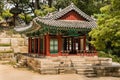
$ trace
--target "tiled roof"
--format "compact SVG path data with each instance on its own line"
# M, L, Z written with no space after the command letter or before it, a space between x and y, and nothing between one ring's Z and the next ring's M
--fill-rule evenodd
M37 19L36 17L36 21L49 26L61 27L62 29L62 27L69 28L90 28L88 29L95 28L97 26L95 21L89 21L91 22L85 21L71 20L53 20L39 19L41 18Z
M34 22L42 27L46 27L52 29L52 27L55 28L63 29L66 28L64 29L68 28L69 30L69 28L73 29L71 28L76 28L78 31L80 29L81 30L85 28L86 30L86 28L89 29L95 28L97 25L95 20L86 14L78 8L73 4L71 4L71 5L62 10L58 12L56 12L52 15L53 14L49 15L48 15L45 17L39 18L41 17L37 17L33 19ZM56 20L58 19L66 14L71 11L73 10L75 11L84 18L86 19L86 21L76 20ZM36 27L34 25L31 27ZM44 24L43 26L41 25Z
M49 16L46 17L46 18L54 20L59 18L66 14L67 13L73 10L76 11L76 12L87 20L89 21L93 21L94 19L89 16L82 11L78 8L72 3L71 4L71 5L65 8L60 11L59 11L52 15L51 13Z

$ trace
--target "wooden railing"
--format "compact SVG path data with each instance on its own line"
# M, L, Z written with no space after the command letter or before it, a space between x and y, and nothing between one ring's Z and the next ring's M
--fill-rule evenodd
M79 50L74 54L73 55L76 55L77 54L78 56L97 56L97 51L94 50ZM71 55L69 54L70 52L69 50L64 50L64 51L62 51L62 54L63 56L68 56L68 55ZM72 55L72 54L71 54Z

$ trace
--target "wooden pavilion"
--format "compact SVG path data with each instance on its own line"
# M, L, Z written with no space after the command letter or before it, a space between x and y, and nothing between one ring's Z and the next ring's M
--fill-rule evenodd
M88 37L88 32L92 31L90 30L96 27L96 21L92 18L86 14L78 8L72 3L72 4L65 8L57 12L51 13L50 14L46 16L41 18L42 17L36 17L33 21L33 25L31 28L26 31L26 35L30 38L28 38L28 53L31 54L35 54L47 56L61 56L68 55L66 56L72 55L89 56L96 56L97 54L96 50L95 49L90 43L90 37Z

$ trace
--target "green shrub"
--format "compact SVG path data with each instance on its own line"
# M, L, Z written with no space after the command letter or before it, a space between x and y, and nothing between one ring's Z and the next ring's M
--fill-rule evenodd
M8 17L12 17L14 15L10 13L8 9L6 10L4 10L2 14L2 16L4 19Z
M3 19L0 15L0 21L3 20Z
M113 62L117 62L120 63L120 57L119 57L116 55L106 53L102 51L99 51L98 53L98 57L103 57L112 58Z
M28 23L32 20L32 16L28 14L27 13L25 18L25 14L21 13L20 15L19 13L19 17L23 20Z
M37 8L34 12L36 16L44 16L44 14L41 10L37 10Z

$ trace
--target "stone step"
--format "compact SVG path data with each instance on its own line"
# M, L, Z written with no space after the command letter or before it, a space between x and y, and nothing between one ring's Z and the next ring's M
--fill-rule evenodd
M13 65L14 68L18 68L18 66L17 65Z
M87 69L81 69L83 68L79 69L75 69L78 71L85 71L83 72L88 71L93 71L95 70L91 68Z
M56 68L40 68L40 73L43 74L58 74L58 69Z
M81 67L86 65L79 63L81 64L71 64L74 66L81 66Z
M23 62L21 61L17 62L20 64L23 64Z
M72 59L85 59L83 57L77 56L67 56L67 58Z
M71 60L72 63L85 63L87 61L73 61Z
M92 74L88 74L84 76L88 77L96 77L98 75L94 73Z
M22 66L18 63L16 63L16 66L17 68L20 67Z
M76 72L76 70L65 70L64 73L67 74L75 74Z
M1 61L0 62L2 64L7 64L11 62L8 60L3 60Z
M75 57L71 58L70 57L71 61L85 61L85 58L73 58Z
M58 72L56 71L40 71L40 74L58 74Z
M58 72L59 74L64 73L65 73L65 69L59 69Z
M77 74L85 74L83 75L90 74L95 74L95 72L88 72L80 71L76 71Z
M18 62L24 63L27 61L24 59L23 59Z

